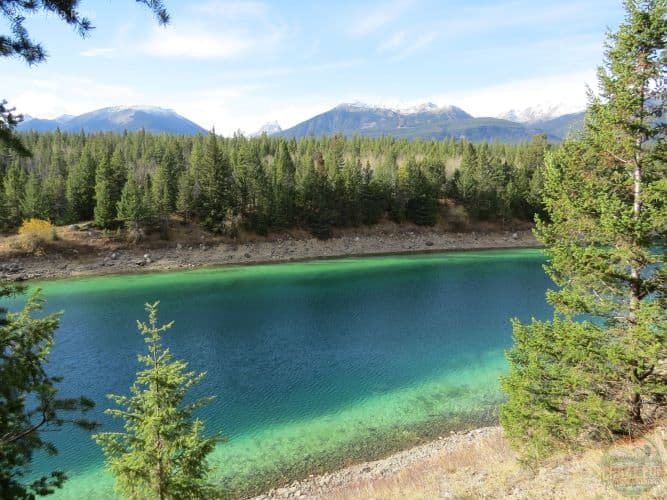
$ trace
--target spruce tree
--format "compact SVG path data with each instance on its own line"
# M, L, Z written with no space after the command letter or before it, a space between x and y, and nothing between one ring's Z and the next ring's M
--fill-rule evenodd
M167 167L163 164L156 169L154 179L151 188L150 196L153 214L160 229L160 235L162 239L168 238L169 220L169 215L173 209L172 205L171 184L170 175Z
M158 170L162 169L166 185L162 197L165 197L166 206L169 212L175 209L178 190L178 185L179 175L183 169L182 165L183 161L181 151L177 142L170 140L162 157ZM158 182L156 173L156 184Z
M204 225L210 230L222 232L229 209L235 208L232 198L233 190L233 183L231 167L229 157L225 151L221 148L214 130L209 135L206 141L202 152L199 176L202 190L201 195L200 212Z
M142 192L133 174L128 179L122 191L121 197L117 205L117 219L122 222L127 230L131 233L135 233L140 230L143 225L146 216L142 196Z
M48 218L48 210L43 196L42 195L42 183L38 174L34 171L29 174L26 182L24 195L21 206L22 210L23 219L34 218L44 219Z
M608 35L605 64L599 70L600 96L591 96L582 136L568 139L560 151L547 154L544 187L544 201L548 219L539 221L536 234L545 245L548 258L547 272L560 289L548 292L548 299L555 309L553 321L514 322L515 345L508 354L509 374L501 380L509 401L501 408L501 421L510 440L529 457L540 457L560 448L575 447L590 440L605 441L620 435L637 435L664 413L667 394L667 319L665 250L667 231L667 150L663 112L666 104L667 50L667 2L663 0L630 0L625 3L627 18L616 33Z
M128 178L128 168L123 151L121 149L118 145L114 150L110 158L109 168L110 176L110 195L112 203L116 204L120 199L122 191Z
M210 402L211 397L200 398L190 403L185 403L189 390L203 379L206 374L187 371L187 362L172 359L172 353L162 345L162 333L171 328L174 322L158 326L158 303L146 305L149 323L137 322L139 330L148 345L148 354L138 356L139 362L146 367L137 373L136 381L131 388L131 396L108 396L122 409L109 409L105 412L124 421L124 431L99 433L93 437L104 451L108 469L115 478L117 491L123 495L132 498L178 499L183 498L211 498L213 491L207 480L209 469L206 459L218 440L218 436L203 437L204 425L200 419L192 419L193 412Z
M30 463L35 452L42 450L51 455L57 454L57 450L48 439L48 433L70 424L89 430L94 428L97 424L78 416L93 407L93 402L85 398L58 398L57 385L61 378L48 374L46 369L56 330L59 324L59 314L39 315L44 302L38 290L30 296L22 310L11 314L5 307L0 307L0 402L0 494L0 498L32 498L36 495L46 495L61 487L66 478L65 472L58 470L31 480L25 479L31 472ZM0 298L4 299L23 292L23 289L6 283L0 283Z
M429 181L419 166L413 161L409 162L407 171L408 177L407 181L408 187L408 198L406 206L407 218L418 225L434 225L437 217L437 196L435 188Z
M196 206L195 183L194 177L189 170L182 173L178 182L178 191L176 201L176 210L183 218L184 223L189 223L192 214Z
M4 179L3 185L4 193L4 205L5 223L10 227L17 227L21 222L23 218L23 203L25 191L25 185L27 178L27 174L24 168L20 165L18 161L14 161L10 166Z
M62 223L66 216L67 210L67 205L65 179L58 172L51 172L44 180L42 184L41 197L43 201L46 214L45 218L53 221L57 223Z
M116 208L113 198L114 180L107 155L103 154L99 161L96 169L95 182L95 197L94 220L97 226L107 229L113 227L116 219Z
M93 217L95 204L94 200L95 192L95 162L93 156L88 148L84 148L79 160L70 170L67 178L66 191L67 199L71 218L75 221L89 220Z

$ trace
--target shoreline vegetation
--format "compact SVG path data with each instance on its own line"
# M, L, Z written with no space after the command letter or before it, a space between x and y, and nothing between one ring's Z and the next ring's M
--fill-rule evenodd
M78 277L170 271L222 266L288 262L336 258L455 251L541 247L528 228L512 231L486 227L472 232L447 232L434 228L386 223L373 227L341 231L328 240L320 240L304 232L281 233L268 238L252 237L237 241L214 237L189 226L187 235L176 236L167 242L155 240L130 245L123 241L103 236L102 232L83 226L74 225L57 228L58 239L39 251L29 253L17 250L18 236L6 236L0 244L0 278L15 281L26 281L60 279Z

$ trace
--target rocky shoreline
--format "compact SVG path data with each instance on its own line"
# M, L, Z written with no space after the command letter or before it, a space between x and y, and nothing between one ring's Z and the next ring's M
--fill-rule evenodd
M287 499L296 498L329 498L333 496L342 495L343 491L360 483L377 481L389 478L412 466L431 460L443 454L501 434L500 427L485 427L464 432L453 433L450 435L416 447L396 453L386 458L370 462L366 462L351 466L329 473L294 482L286 486L273 489L261 495L252 498L254 500Z
M326 240L286 236L272 240L241 243L203 242L198 244L173 242L159 248L152 248L147 245L101 247L92 254L80 256L75 252L48 252L43 255L0 255L0 278L16 281L55 279L71 277L190 269L199 267L284 262L326 258L446 251L539 247L540 245L528 229L514 232L462 233L445 233L433 231L413 232L389 232L385 234L348 234Z
M611 445L602 445L577 453L561 453L532 466L526 465L508 443L500 427L487 427L452 434L376 461L363 463L318 476L313 476L267 492L252 500L287 499L365 500L370 499L395 500L409 498L508 498L531 500L535 498L560 498L565 499L600 498L621 500L630 496L644 498L667 498L667 478L655 476L653 467L640 461L632 461L632 457L645 457L648 449L663 459L667 458L667 425L664 423L655 427L645 439L623 440ZM610 457L621 457L632 465L632 476L620 474Z

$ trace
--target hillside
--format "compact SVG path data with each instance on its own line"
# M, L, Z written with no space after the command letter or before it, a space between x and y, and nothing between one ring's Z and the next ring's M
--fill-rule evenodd
M579 112L577 113L571 113L547 120L534 123L535 127L543 131L549 135L559 137L562 139L566 138L570 132L575 132L582 129L584 122L585 112Z

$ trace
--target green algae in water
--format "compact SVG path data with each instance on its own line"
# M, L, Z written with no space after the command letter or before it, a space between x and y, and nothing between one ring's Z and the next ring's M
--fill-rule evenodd
M105 393L126 393L137 368L136 355L143 347L133 321L143 316L142 303L161 299L161 319L177 321L166 341L177 356L188 360L192 368L209 372L198 393L217 395L216 401L201 413L209 430L221 430L230 440L216 449L212 457L215 481L233 495L255 492L275 484L361 460L375 458L452 430L494 422L500 395L497 379L505 368L502 352L511 344L509 317L547 316L542 294L549 285L541 269L543 258L539 251L515 250L366 258L202 270L184 272L53 281L42 284L50 310L66 310L52 360L52 371L66 376L62 389L66 395L87 394L98 403L97 417L110 431L119 425L101 414L107 403ZM71 476L58 498L113 498L111 479L103 471L101 454L88 436L76 430L56 434L59 457L37 459L38 471L60 466Z

